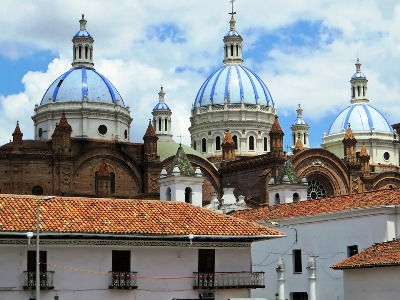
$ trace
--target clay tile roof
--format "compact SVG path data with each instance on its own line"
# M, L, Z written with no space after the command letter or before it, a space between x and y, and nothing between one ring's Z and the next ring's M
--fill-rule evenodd
M304 146L300 138L298 139L297 139L294 149L295 150L300 151L304 150Z
M267 206L250 210L239 211L232 213L233 216L257 222L264 221L276 220L331 213L342 211L381 206L400 205L400 188L395 188L357 194L312 200L308 200L291 203Z
M70 126L67 119L64 112L63 114L62 112L62 116L58 125L60 127L65 128L69 128Z
M368 153L367 149L365 145L366 144L363 144L360 150L360 156L369 156Z
M153 127L150 120L149 119L149 124L145 134L145 137L152 136L156 137L157 136Z
M109 168L108 170L108 166L104 161L99 167L98 175L103 177L108 176L110 175Z
M377 267L392 266L396 266L400 265L400 240L396 240L388 242L377 243L366 249L332 266L333 269L345 269L358 268Z
M57 197L50 200L41 202L41 229L49 233L63 233L68 234L72 233L101 234L127 234L141 237L152 236L186 236L190 234L208 236L229 236L246 240L261 239L283 235L282 232L244 220L211 211L182 202L153 200L109 199L65 197ZM36 207L38 199L44 199L42 196L6 195L0 195L0 233L35 231L36 221Z
M234 144L234 142L230 133L229 129L225 131L225 136L223 142L223 144Z
M14 136L19 135L17 136L22 136L22 133L19 126L19 123L18 120L14 131L12 135Z
M279 133L283 132L283 131L278 120L278 116L275 116L275 119L271 129L271 132L278 133L279 131Z
M347 140L355 139L354 138L354 136L351 129L350 124L349 124L347 129L346 132L344 139Z

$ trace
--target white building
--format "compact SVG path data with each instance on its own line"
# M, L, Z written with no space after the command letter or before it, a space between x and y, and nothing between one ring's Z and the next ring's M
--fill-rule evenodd
M387 189L373 192L315 200L309 200L268 206L257 209L236 212L232 215L263 224L271 224L280 225L279 229L285 232L288 237L283 239L277 239L267 243L261 242L252 245L252 256L253 270L265 272L266 280L271 284L269 288L252 291L252 297L265 297L269 299L276 299L274 294L279 293L279 300L287 299L292 300L322 300L365 299L361 298L344 297L347 280L342 271L330 269L332 265L359 251L368 247L372 244L391 240L399 238L400 222L400 216L397 209L400 204L400 189ZM369 285L367 280L364 284ZM383 297L379 297L383 299L390 299Z
M344 274L344 299L359 300L373 300L377 299L394 300L399 299L400 289L399 283L400 261L400 240L394 240L387 242L375 244L363 251L334 265L333 269L342 269Z
M84 299L146 299L150 300L193 299L216 299L245 298L250 297L250 288L265 288L264 273L252 271L251 242L282 236L281 232L250 222L206 210L183 202L105 199L73 198L58 197L45 201L44 197L9 195L1 195L0 200L0 299L5 300L35 299L36 267L36 235L29 241L26 232L36 230L36 208L40 207L40 264L41 300L52 300L57 295L61 300Z

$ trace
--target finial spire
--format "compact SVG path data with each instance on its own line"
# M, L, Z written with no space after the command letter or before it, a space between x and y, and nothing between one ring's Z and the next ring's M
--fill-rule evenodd
M231 19L229 23L230 23L230 31L235 31L235 26L236 20L235 22L234 15L237 13L235 12L234 11L233 4L235 0L230 0L230 1L232 4L232 10L229 14L231 15Z
M84 18L84 14L82 14L82 19L78 22L80 22L80 30L86 30L86 24L87 22Z
M161 84L161 88L159 94L158 92L159 97L159 101L160 103L164 103L164 97L166 93L163 91L163 87Z
M361 65L358 55L357 57L357 61L355 65L356 65L356 72L359 73L361 72Z

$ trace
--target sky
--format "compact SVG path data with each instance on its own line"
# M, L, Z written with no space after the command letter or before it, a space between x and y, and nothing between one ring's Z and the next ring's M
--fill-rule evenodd
M94 68L109 79L121 94L126 105L130 105L133 121L131 127L131 142L141 142L154 106L158 103L158 93L162 84L166 93L165 100L172 110L173 132L175 139L181 134L183 144L190 145L189 122L192 104L201 85L212 72L222 66L223 54L223 37L229 30L231 3L227 0L151 0L147 1L127 0L0 0L0 137L0 145L10 141L18 120L25 139L33 139L33 114L35 104L39 104L49 85L59 76L71 68L72 56L72 37L79 29L79 21L83 12L87 21L87 29L94 39ZM285 133L285 147L291 145L290 127L296 118L296 107L301 103L304 119L310 127L310 147L320 147L323 135L338 114L350 104L350 78L355 72L355 59L360 58L363 73L367 76L369 104L379 110L391 124L400 123L400 3L395 0L376 1L338 0L236 0L234 4L236 28L243 39L243 52L244 64L262 78L272 95L282 128Z

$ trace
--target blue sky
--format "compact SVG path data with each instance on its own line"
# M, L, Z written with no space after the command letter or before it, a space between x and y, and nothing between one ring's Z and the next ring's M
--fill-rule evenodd
M117 6L112 0L97 1L3 0L0 4L0 28L8 28L0 33L0 94L1 113L0 126L0 144L9 141L17 120L19 120L25 138L33 138L33 124L31 118L35 103L39 103L48 86L60 75L69 69L72 57L72 37L79 28L79 20L83 12L88 21L87 28L95 40L95 68L112 82L132 110L132 141L141 142L152 109L157 102L160 85L164 86L166 101L173 111L173 132L175 136L182 135L184 143L190 144L188 128L191 106L199 88L210 73L223 64L222 40L229 27L230 1L153 0L149 1L120 1ZM400 78L399 74L400 54L400 5L395 1L389 0L385 2L345 0L332 1L324 0L295 1L235 0L236 28L243 38L243 53L245 65L257 73L267 85L276 104L280 121L285 134L285 146L290 144L290 126L296 118L296 107L301 103L304 118L310 126L311 146L319 147L323 135L338 114L350 104L350 79L355 70L354 64L358 55L362 63L362 70L369 80L368 86L370 104L382 112L390 124L399 122L397 113L400 109Z

